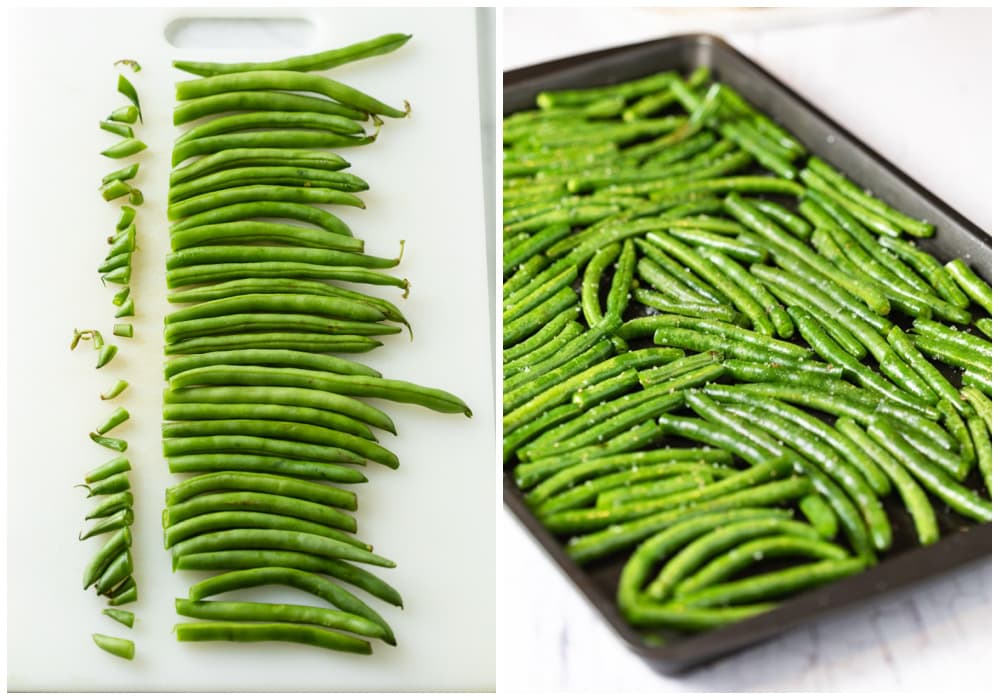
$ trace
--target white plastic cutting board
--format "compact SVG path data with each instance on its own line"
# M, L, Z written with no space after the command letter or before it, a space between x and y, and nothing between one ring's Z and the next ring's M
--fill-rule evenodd
M495 607L494 544L495 483L493 409L480 146L475 10L345 9L282 11L281 16L308 18L316 27L309 45L275 50L175 50L164 39L164 28L184 11L119 9L22 11L12 14L9 235L10 302L8 496L8 686L9 690L182 691L488 690L493 688ZM391 31L415 35L401 51L329 73L396 106L408 98L414 110L409 120L389 120L376 144L342 152L371 186L365 211L340 212L374 255L395 256L401 237L408 241L400 273L413 283L406 301L394 287L379 292L399 304L416 331L412 344L405 334L388 338L385 346L360 358L389 376L445 388L461 395L475 412L474 419L378 401L394 417L400 436L381 439L402 461L398 472L369 464L369 483L359 486L359 535L399 565L383 576L403 594L405 611L367 597L396 630L398 648L375 643L373 657L359 657L296 645L180 644L173 639L174 599L202 574L171 571L159 521L164 489L174 481L159 450L163 315L168 312L163 263L168 250L165 196L172 138L173 82L184 76L170 67L170 59L267 60L334 47ZM76 540L88 504L77 484L83 473L112 455L86 437L120 403L133 417L113 434L128 439L136 507L133 551L140 592L135 629L130 631L101 615L102 601L81 589L81 571L98 544ZM96 192L101 177L118 166L98 153L116 138L99 130L96 122L126 100L115 92L115 58L138 59L144 69L133 77L147 121L136 132L151 148L141 156L140 186L147 199L138 216L139 244L132 286L138 312L134 339L111 339L112 291L101 287L96 271L119 211ZM67 349L73 328L98 327L121 349L113 363L97 372L92 349ZM98 650L89 638L94 631L135 639L137 656L131 664ZM133 384L118 402L101 402L97 396L121 376ZM257 589L261 599L310 601L287 590ZM198 12L202 16L233 16L235 11ZM267 16L254 9L243 16Z

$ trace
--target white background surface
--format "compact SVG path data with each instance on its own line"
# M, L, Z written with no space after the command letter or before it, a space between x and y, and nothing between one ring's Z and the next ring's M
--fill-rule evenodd
M991 231L991 11L923 9L857 13L842 22L829 11L778 11L776 19L784 28L769 29L767 11L509 9L502 13L501 66L508 69L582 52L697 30L718 33L985 230ZM793 691L984 690L989 687L991 663L991 562L987 559L812 624L677 678L658 675L625 649L510 514L505 511L498 524L499 598L498 674L503 690Z
M375 642L372 658L295 645L179 644L172 639L173 598L184 594L199 572L171 572L159 521L164 489L178 478L168 474L159 443L163 316L167 309L163 268L168 247L165 209L174 80L183 77L168 66L179 55L163 39L163 26L180 12L119 10L59 10L13 14L8 270L10 301L8 495L8 687L12 690L295 690L492 689L494 682L494 429L485 262L474 10L307 10L317 29L311 44L268 51L188 51L183 56L211 60L268 59L329 48L392 31L412 32L416 37L396 54L337 69L336 77L397 105L409 98L415 111L408 121L388 120L376 145L345 151L354 172L370 181L366 211L340 212L374 255L395 256L400 238L407 238L406 257L397 272L413 282L409 300L392 287L376 291L399 304L415 329L415 340L391 335L383 348L360 358L389 376L441 387L462 395L476 414L473 420L380 401L396 421L399 437L385 436L381 443L398 453L403 466L396 472L370 464L368 484L359 485L359 535L399 565L379 574L403 593L404 612L363 595L394 626L399 648ZM136 627L132 632L101 615L101 601L80 588L81 571L98 544L75 539L90 505L73 483L112 453L91 443L86 435L114 409L112 403L126 405L133 418L112 434L128 439L137 514L133 552L140 592ZM119 105L113 59L138 58L144 70L133 77L147 121L136 132L148 144L137 183L147 197L137 219L139 242L132 287L138 311L134 339L112 339L112 291L101 287L96 271L119 211L96 192L101 176L119 166L97 154L116 138L97 129L97 121ZM98 327L121 348L117 359L95 372L93 349L67 350L73 327ZM132 664L98 651L89 638L92 631L134 638L137 657ZM97 397L121 376L133 384L118 402L101 402ZM275 590L273 596L291 600L295 591Z

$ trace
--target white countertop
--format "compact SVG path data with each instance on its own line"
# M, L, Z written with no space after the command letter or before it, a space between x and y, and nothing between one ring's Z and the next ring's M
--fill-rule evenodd
M501 66L509 69L583 52L697 30L719 34L861 138L866 143L986 231L991 232L991 18L989 10L940 10L854 11L837 17L828 10L697 10L509 9L502 12ZM951 691L986 690L991 680L991 561L986 558L925 582L844 611L673 679L654 672L624 647L506 510L498 524L498 677L501 690L790 691L911 691L945 687Z

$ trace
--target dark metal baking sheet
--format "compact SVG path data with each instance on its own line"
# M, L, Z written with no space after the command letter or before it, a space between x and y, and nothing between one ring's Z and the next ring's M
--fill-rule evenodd
M697 33L595 52L510 71L504 74L504 115L533 107L535 95L542 90L606 85L670 69L688 72L702 65L711 68L714 77L733 86L754 105L790 130L812 153L822 157L863 186L906 213L936 223L937 235L918 244L940 258L963 257L987 280L991 280L991 240L989 236L751 60L717 37ZM942 539L926 549L917 545L909 518L902 506L890 499L885 505L897 541L885 559L865 572L789 599L772 611L717 630L692 635L643 633L628 625L617 610L614 593L626 555L583 568L567 557L559 540L544 529L526 505L507 468L503 476L504 502L616 633L638 655L662 672L676 672L758 642L822 615L949 570L991 552L991 524L973 525L939 509Z

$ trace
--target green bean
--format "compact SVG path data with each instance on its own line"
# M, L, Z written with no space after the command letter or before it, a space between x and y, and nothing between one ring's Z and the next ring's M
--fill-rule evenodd
M340 235L351 236L351 231L340 218L318 207L291 201L248 201L244 202L211 208L172 224L170 232L175 233L190 228L241 221L252 218L272 218L293 219L313 224L321 229ZM196 162L202 163L205 159Z
M368 322L334 319L321 315L274 312L276 313L240 313L208 317L166 324L164 328L164 339L170 344L202 336L210 336L227 332L244 333L258 333L270 331L293 331L317 334L327 334L340 337L346 335L360 336L383 335L392 335L400 332L401 328L378 322Z
M132 545L131 528L125 527L115 531L111 538L104 542L98 551L84 569L83 580L83 589L85 590L97 582L113 558Z
M181 142L174 147L171 156L171 165L176 166L195 156L203 156L231 149L289 148L294 149L317 148L339 148L366 145L375 141L377 133L361 136L347 135L318 130L287 129L250 132L240 132L192 139Z
M838 192L867 209L887 219L912 235L919 237L928 237L934 234L934 226L926 222L913 219L892 208L880 200L868 194L828 164L813 155L808 161L807 167L835 187Z
M101 129L119 136L121 136L125 139L133 139L134 136L134 132L132 128L125 124L109 121L102 121L98 123Z
M971 367L965 369L961 375L961 381L963 388L971 387L983 392L986 392L992 395L992 383L991 374L980 369Z
M664 288L655 284L662 291L683 301L703 302L707 300L715 303L722 303L722 299L718 293L697 278L673 259L667 256L661 246L653 244L658 242L648 235L649 241L637 239L636 243L645 254L670 277L679 282L690 292L682 290L678 291L674 289L675 285ZM653 284L656 278L646 280Z
M759 199L747 199L747 203L760 211L764 216L769 217L777 224L801 239L807 238L812 231L812 227L809 223L778 204L769 200Z
M125 626L131 628L134 626L135 616L133 612L111 608L107 608L101 611L105 615Z
M247 90L277 90L289 92L307 92L321 94L343 104L365 112L396 118L405 117L409 112L409 105L404 111L395 109L346 85L324 77L283 70L255 70L179 82L176 86L176 99L179 101L223 93Z
M805 190L797 183L782 178L748 175L744 175L682 182L652 193L653 199L695 194L723 192L766 193L801 197Z
M120 197L127 195L134 195L132 194L139 191L121 180L114 180L102 185L99 190L104 201L112 201Z
M306 479L321 479L338 483L362 483L368 480L359 470L349 467L325 463L289 459L265 455L220 453L202 453L169 458L167 462L170 473L212 472L237 470L293 476Z
M940 362L962 369L972 368L977 369L989 375L991 371L991 364L990 360L951 341L921 334L912 334L908 337L916 347Z
M253 569L261 567L282 567L298 569L309 572L324 573L354 585L389 603L398 607L402 607L402 599L397 591L379 578L367 571L347 562L296 552L280 550L260 550L244 549L190 554L179 557L174 563L176 570L208 570Z
M951 476L959 480L971 466L971 462L952 452L952 448L944 446L920 432L912 430L906 424L896 421L892 421L904 440L912 447ZM954 441L949 433L941 431L941 434L951 442L953 447ZM934 435L941 429L935 423L934 428Z
M634 243L630 240L626 240L622 246L621 253L618 259L607 299L607 314L620 320L629 301L636 263L636 253Z
M363 364L342 358L288 350L240 350L238 351L220 351L182 357L177 357L167 361L164 366L164 374L167 379L180 372L195 368L217 364L238 365L262 365L283 366L327 371L336 373L380 377L381 373ZM197 309L200 307L190 307L184 311ZM174 312L179 315L184 312Z
M262 333L239 333L231 335L217 335L195 338L175 343L168 343L164 349L166 355L177 355L241 350L282 349L318 353L343 352L365 352L381 346L381 342L370 336L350 335L332 335L324 333L274 332Z
M384 412L359 400L326 391L301 387L265 386L242 386L210 386L189 388L182 391L168 390L164 392L164 404L179 403L214 403L218 404L239 403L261 403L310 408L344 414L396 435L396 429L390 417Z
M132 179L138 174L139 168L139 163L134 163L112 172L102 178L102 185L107 185L115 181L123 181Z
M601 334L594 345L588 347L589 341L585 333L573 340L561 350L543 362L505 381L503 403L504 411L509 412L528 402L548 389L561 383L567 377L581 372L597 364L613 354L613 344ZM564 353L567 349L572 352Z
M119 452L123 452L127 449L128 445L127 441L123 440L99 435L98 433L93 432L89 435L91 440L97 444Z
M818 494L810 494L799 500L799 509L819 535L824 539L830 541L835 538L838 530L838 523L836 514L825 499Z
M658 366L650 368L639 373L638 378L644 388L647 388L682 375L688 372L718 363L722 360L721 353L709 351L689 356Z
M300 111L335 115L353 120L364 121L368 113L331 100L275 91L260 90L227 92L185 101L175 106L173 114L173 124L178 126L204 116L228 112L237 112L271 110L286 112Z
M176 139L174 143L181 143L193 139L245 130L289 128L303 128L323 130L346 135L355 135L365 133L363 126L356 121L337 115L307 111L281 111L271 106L268 110L245 112L219 117L190 128Z
M108 601L108 605L115 606L122 605L137 601L137 588L134 580L130 575L118 588L111 592L111 596Z
M630 147L627 151L635 158L643 162L642 168L658 169L665 168L674 164L699 158L704 158L709 161L733 150L734 144L726 140L721 141L705 130L691 136L691 129L685 129L686 137L679 141L671 134L656 140Z
M919 275L930 284L943 299L960 308L964 309L968 307L969 299L934 256L922 251L913 244L890 236L879 236L878 242L881 247L900 258L914 268Z
M325 462L343 462L361 465L365 463L365 458L354 452L343 448L247 435L213 435L208 436L165 438L162 443L164 457L175 457L203 453L246 453L282 457L290 459Z
M354 510L356 506L356 497L352 492L299 479L273 475L229 471L203 475L188 479L167 489L166 494L166 502L168 506L180 503L205 492L220 490L252 491L302 499L317 503Z
M351 299L323 295L301 294L245 294L227 298L200 303L169 314L164 318L167 327L191 320L212 318L226 315L232 318L239 314L286 313L291 317L304 314L356 321L383 321L386 315L378 308L369 304ZM267 353L274 357L278 357L279 353ZM356 369L358 363L351 363Z
M130 124L134 124L138 117L138 109L133 105L128 105L116 109L106 118L110 121L115 121Z
M731 238L723 235L719 235L693 227L676 227L669 230L669 234L700 251L707 250L724 254L744 262L763 262L767 257L767 252L754 242Z
M599 508L610 508L618 506L649 501L673 494L695 491L704 486L713 482L713 476L708 472L701 472L627 485L608 490L598 495L594 505Z
M93 633L92 638L96 645L103 650L116 656L129 660L134 659L135 650L133 641L101 634Z
M119 455L91 470L84 477L86 483L91 484L117 474L130 471L132 467L128 459L123 455Z
M811 488L805 479L793 477L742 490L708 501L701 502L688 507L683 507L655 513L619 525L571 539L567 547L568 555L581 565L627 548L672 525L692 516L715 512L770 505L801 497Z
M741 382L753 383L762 382L782 382L793 385L800 384L822 389L832 380L840 379L842 374L841 367L825 364L802 362L794 370L788 367L737 360L724 360L723 365L728 376Z
M383 35L337 49L275 61L254 63L211 63L187 61L173 61L173 67L196 75L205 76L266 70L318 71L327 70L347 63L393 52L407 43L412 35L396 33Z
M106 517L125 509L130 508L133 504L133 497L130 491L122 491L101 500L97 505L86 514L85 519L89 520L93 519Z
M328 266L356 266L366 268L390 268L399 264L400 258L385 258L356 253L305 247L278 246L222 245L208 245L176 251L167 256L167 271L184 267L220 263L258 263L262 261L274 262L310 264Z
M132 338L134 333L132 324L128 323L126 324L115 324L113 327L113 333L115 336Z
M133 207L126 205L122 205L120 217L116 225L116 231L122 231L128 228L132 223L134 219L136 211Z
M100 154L110 158L118 159L134 155L146 149L147 145L140 140L133 137L128 137L105 149Z
M984 317L974 321L973 324L980 332L988 338L992 339L992 319Z
M371 441L375 437L366 424L358 420L337 413L304 407L246 403L236 404L189 403L164 405L163 418L167 420L180 421L266 420L301 423L351 434Z
M134 521L134 516L133 511L129 508L125 508L95 523L87 530L79 535L78 539L82 541L96 535L121 529L132 525Z
M650 76L605 87L542 92L538 94L536 100L540 108L547 110L557 107L571 106L576 107L583 106L600 99L613 95L619 95L627 99L631 99L670 88L677 79L677 74L671 71L654 74Z
M257 642L288 642L304 644L333 650L368 655L372 654L370 643L341 633L307 625L291 623L242 623L220 622L201 622L197 623L179 623L173 628L179 642L227 641L244 643Z
M962 290L974 301L992 315L992 288L981 278L961 259L955 259L944 265L945 269Z
M974 416L968 420L968 427L974 447L977 463L988 492L992 496L992 445L987 423L980 416Z
M771 517L743 520L723 525L691 542L673 556L648 587L646 591L650 598L656 601L664 601L669 597L672 591L709 558L748 540L754 540L764 535L781 535L803 540L818 540L820 535L812 526L789 520L785 517ZM814 494L805 498L820 498ZM829 516L834 517L832 511Z
M372 546L334 528L293 517L248 511L222 511L204 514L186 519L180 523L164 528L164 545L168 548L202 533L245 528L265 528L310 534L335 540L371 552Z
M943 501L951 508L959 513L979 522L991 520L991 504L980 497L974 492L955 482L944 472L935 465L925 460L908 443L904 442L893 426L884 418L878 418L868 428L868 434L876 440L922 483L925 488Z
M713 480L715 470L722 471L724 467L699 463L672 462L644 467L637 467L603 476L586 482L540 502L535 509L536 514L541 516L595 503L596 498L597 507L605 507L608 503L601 500L609 495L613 495L610 505L617 505L622 502L616 499L631 486L653 484L658 486L655 496L663 495L680 490L689 489ZM670 487L664 488L667 483Z
M119 553L108 565L96 583L95 588L98 594L108 596L129 577L133 572L133 562L130 551L127 548Z
M118 407L109 418L102 423L96 430L97 435L103 435L129 419L129 413L124 407Z
M294 496L277 493L264 493L257 491L231 491L217 493L203 493L194 495L181 502L169 504L163 512L163 528L174 526L196 516L227 511L246 511L283 516L307 520L336 529L356 533L356 521L354 517L329 505Z
M120 473L105 477L90 484L78 484L87 489L87 498L94 496L105 496L128 491L131 487L127 473Z
M731 323L745 327L747 323L746 319L738 312L728 306L674 301L661 293L640 287L632 291L633 296L637 302L668 314L688 316L694 318L707 318Z

